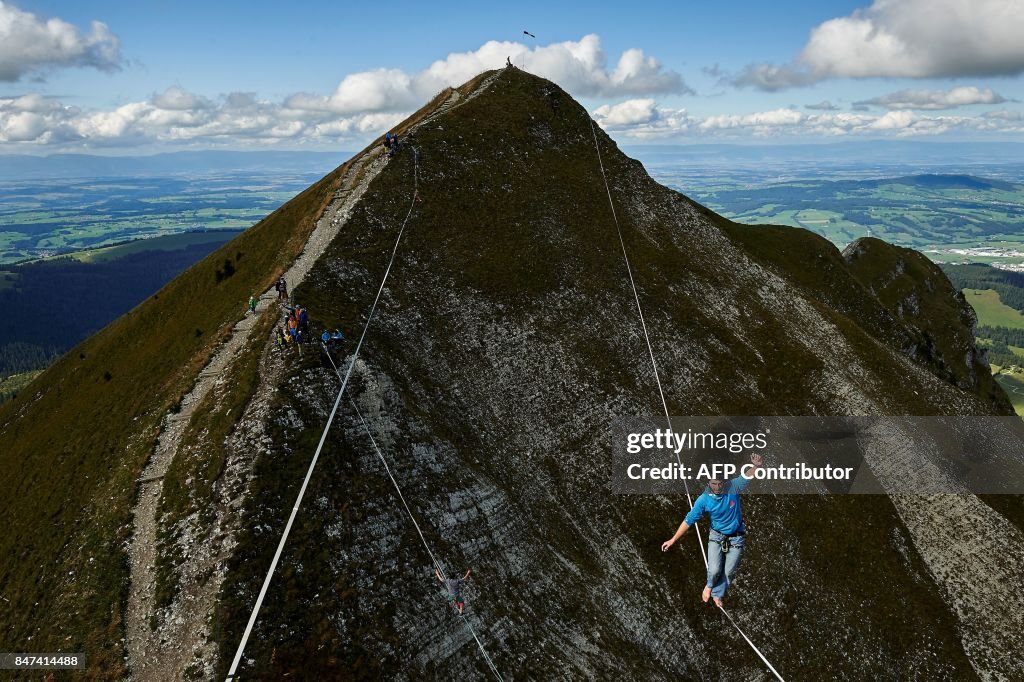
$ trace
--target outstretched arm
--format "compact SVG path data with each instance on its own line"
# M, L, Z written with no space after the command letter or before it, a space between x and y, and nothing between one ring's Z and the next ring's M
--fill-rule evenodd
M673 537L663 543L661 547L662 551L666 551L687 532L690 526L685 519L679 527Z
M730 481L729 488L729 493L741 493L748 487L752 479L745 474ZM752 473L763 466L763 459L762 455L755 453L751 453L750 464L752 471L750 471L749 476L753 477Z

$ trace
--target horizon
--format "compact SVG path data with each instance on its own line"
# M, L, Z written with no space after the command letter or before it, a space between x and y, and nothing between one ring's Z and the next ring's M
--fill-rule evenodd
M835 139L933 139L968 142L1024 142L1024 43L1024 7L988 0L920 0L835 0L812 4L787 0L768 6L677 6L661 1L608 9L595 17L574 3L557 7L528 2L510 6L460 8L457 23L414 3L390 13L383 33L378 9L317 3L301 13L287 13L270 4L248 3L245 9L184 0L173 7L137 7L99 1L72 4L50 0L0 1L0 154L81 152L150 154L192 150L337 150L361 148L448 86L459 85L481 71L503 67L506 59L565 88L619 144L823 144Z

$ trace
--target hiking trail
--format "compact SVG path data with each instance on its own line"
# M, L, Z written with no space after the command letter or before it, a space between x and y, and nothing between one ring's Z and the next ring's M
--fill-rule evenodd
M260 446L273 387L285 368L279 353L274 352L272 337L268 337L261 360L258 389L229 437L224 473L214 486L215 522L198 537L192 537L180 571L181 584L170 607L155 611L157 543L160 527L158 512L164 477L178 451L187 444L182 440L197 406L216 388L230 378L230 371L258 318L272 312L278 297L273 285L259 297L255 314L247 314L233 326L230 337L218 348L198 376L195 386L181 401L180 412L167 414L154 451L139 479L139 492L133 511L133 534L129 546L130 588L125 615L127 660L132 680L178 680L191 668L205 678L212 678L218 654L210 636L210 623L235 541L253 461ZM283 275L289 292L299 286L344 225L373 180L386 165L389 158L377 144L353 160L326 210L320 217L302 252ZM485 79L465 98L456 89L433 111L411 127L408 134L483 92L501 75L501 70ZM155 629L149 624L154 617L158 623Z
M134 530L129 551L131 584L126 614L126 645L132 679L159 680L180 679L182 672L194 660L203 667L212 659L204 650L208 645L209 619L223 579L223 565L234 544L233 510L241 506L247 484L247 472L233 471L230 455L226 467L226 477L240 474L245 481L231 481L236 485L218 485L219 497L233 487L242 498L219 500L212 538L202 538L196 554L187 556L181 572L182 577L195 576L203 582L185 585L175 599L163 624L154 631L149 624L154 614L156 549L159 525L157 515L163 478L182 443L182 437L196 408L213 388L229 377L225 372L237 358L257 318L276 305L277 293L272 287L260 296L255 315L247 314L234 325L230 337L215 353L200 373L193 389L182 399L180 412L166 415L156 447L139 481L139 493L133 513ZM347 221L351 210L388 160L376 146L353 161L328 207L318 221L301 254L283 275L290 291L301 284L314 264ZM265 373L278 374L283 368L264 357L261 367L260 391L245 411L246 416L267 401Z

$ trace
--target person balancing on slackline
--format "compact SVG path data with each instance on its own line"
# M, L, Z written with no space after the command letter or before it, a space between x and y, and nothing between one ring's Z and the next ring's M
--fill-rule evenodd
M711 523L707 552L707 581L701 597L705 603L711 598L719 608L737 568L744 547L746 532L741 510L740 494L749 484L751 479L741 476L732 480L710 479L707 489L700 495L672 538L661 544L662 551L667 551L706 513L710 515ZM751 462L754 468L760 468L764 462L760 454L751 454Z

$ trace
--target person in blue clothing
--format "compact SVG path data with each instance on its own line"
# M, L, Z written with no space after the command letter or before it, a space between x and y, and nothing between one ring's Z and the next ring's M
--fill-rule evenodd
M706 491L700 495L672 538L662 544L662 551L667 551L706 513L710 515L711 523L707 553L707 581L701 597L705 603L711 598L719 608L737 568L744 548L746 531L742 516L740 494L750 484L750 478L741 477L728 481L717 479L710 480ZM751 454L751 464L756 468L761 468L764 459L758 454Z

